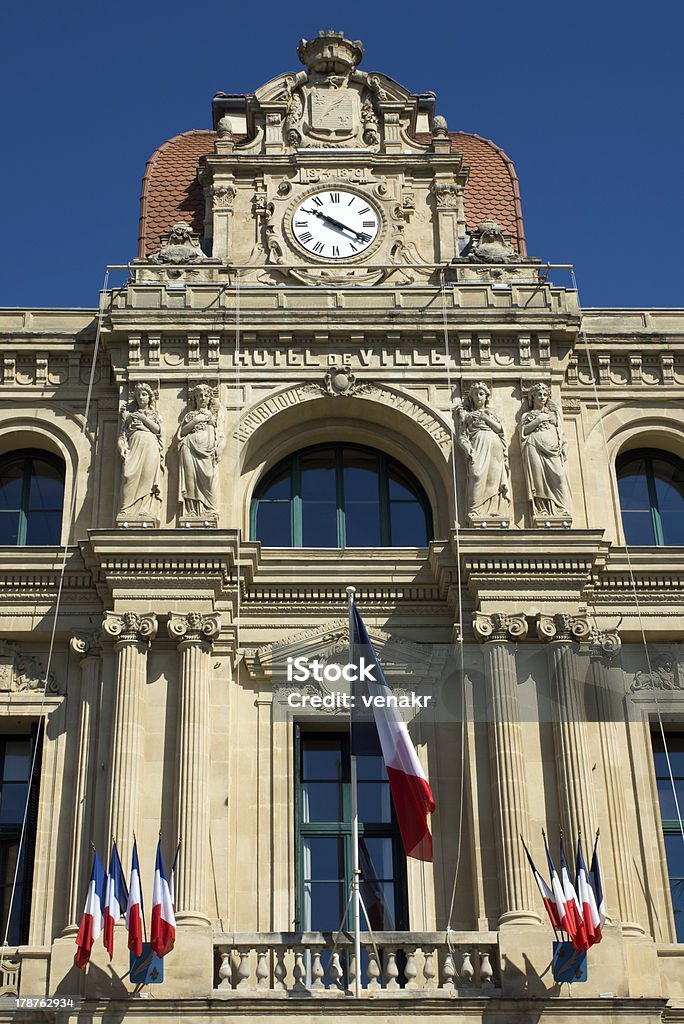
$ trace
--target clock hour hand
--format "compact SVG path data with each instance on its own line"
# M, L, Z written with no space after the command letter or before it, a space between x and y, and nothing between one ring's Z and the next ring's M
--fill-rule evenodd
M314 209L310 210L304 210L303 213L312 214L332 225L340 230L348 232L352 234L360 241L364 241L366 237L362 237L363 233L359 232L330 216L325 214L317 210Z

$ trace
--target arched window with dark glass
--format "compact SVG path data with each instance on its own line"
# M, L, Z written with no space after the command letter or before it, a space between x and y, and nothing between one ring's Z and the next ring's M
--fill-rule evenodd
M0 545L56 545L60 544L64 496L64 463L49 452L30 449L10 453L0 457Z
M617 459L617 476L624 534L627 545L684 545L684 464L681 459L662 451L644 449L627 452Z
M360 446L340 444L313 447L297 452L282 461L267 474L257 487L251 507L251 537L271 547L334 548L365 547L425 547L433 535L429 504L420 484L401 464L383 452Z

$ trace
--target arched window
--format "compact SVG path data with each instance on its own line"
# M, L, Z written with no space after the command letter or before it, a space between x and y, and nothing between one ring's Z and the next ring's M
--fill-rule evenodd
M684 463L676 457L661 451L645 449L627 452L617 459L617 476L624 534L628 545L684 545Z
M46 451L28 449L9 453L0 458L0 545L57 545L60 541L64 495L64 463Z
M271 547L337 548L391 546L396 547L424 547L432 536L429 505L420 485L398 462L381 452L360 446L342 444L308 448L292 455L278 464L260 483L255 493L251 511L251 537Z

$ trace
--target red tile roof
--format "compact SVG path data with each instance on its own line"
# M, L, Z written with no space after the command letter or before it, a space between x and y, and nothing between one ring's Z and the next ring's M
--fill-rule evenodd
M215 133L209 130L192 130L172 138L157 149L148 162L143 176L140 212L139 255L144 257L159 248L159 236L180 220L187 222L201 235L203 231L204 205L202 190L197 178L197 163L202 155L213 152ZM460 132L451 134L451 151L461 153L470 169L469 180L465 190L465 209L468 226L471 230L487 218L496 220L504 230L512 236L513 243L521 254L526 254L524 231L518 182L512 162L494 143L479 136ZM421 142L429 142L431 136L420 134L415 137Z

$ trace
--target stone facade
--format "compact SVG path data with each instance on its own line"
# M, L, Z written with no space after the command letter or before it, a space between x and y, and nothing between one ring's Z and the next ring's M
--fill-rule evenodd
M62 547L2 547L0 698L8 732L26 731L44 716L28 935L2 959L6 989L24 995L81 994L84 1020L262 1020L291 1014L315 1023L342 1007L357 1020L460 1017L472 1021L684 1020L684 945L676 943L649 728L659 711L684 728L683 563L676 547L625 548L616 471L619 453L653 447L683 457L684 310L592 310L582 316L577 292L523 254L492 218L472 225L465 215L469 174L429 96L414 96L390 78L361 70L362 44L327 34L299 45L304 70L274 79L250 97L215 99L216 142L197 167L205 204L202 234L171 221L152 256L139 258L127 283L104 294L101 311L1 310L0 453L40 448L66 467ZM353 584L377 650L400 644L408 682L421 673L441 696L440 657L463 651L462 715L417 721L414 736L435 792L435 863L406 865L410 930L365 939L370 966L361 1006L351 1005L341 959L326 961L324 936L297 933L297 845L295 839L295 713L276 713L279 659L293 651L339 650L346 644L345 589ZM282 458L311 444L369 445L402 463L423 488L432 512L430 548L273 549L254 540L249 511L258 483ZM115 835L127 870L135 831L146 885L160 828L167 857L184 837L176 888L178 935L152 1007L129 982L125 933L119 924L112 968L99 942L85 976L73 966L74 940L87 885L91 839L102 853ZM522 832L542 867L541 829L590 836L600 826L609 919L584 984L558 987L550 975L552 933L518 838ZM360 229L334 225L317 254L300 242L294 212L338 191L371 209L376 233L365 250L354 252ZM542 692L556 711L542 714Z

